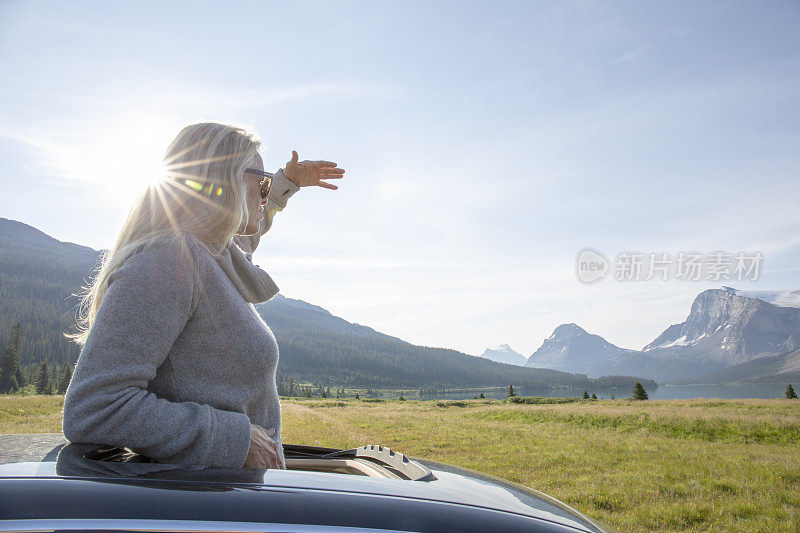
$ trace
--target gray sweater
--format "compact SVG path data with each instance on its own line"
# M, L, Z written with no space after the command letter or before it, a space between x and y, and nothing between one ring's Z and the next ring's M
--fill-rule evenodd
M123 446L160 461L179 464L242 467L249 449L251 423L276 430L273 437L282 456L280 407L275 378L279 351L274 335L252 305L270 299L279 290L267 273L252 263L252 254L261 236L236 237L220 257L214 257L200 240L185 232L176 237L161 238L129 257L109 276L108 289L78 360L64 402L63 431L68 441ZM298 188L280 173L276 175L260 234L268 230L274 214Z

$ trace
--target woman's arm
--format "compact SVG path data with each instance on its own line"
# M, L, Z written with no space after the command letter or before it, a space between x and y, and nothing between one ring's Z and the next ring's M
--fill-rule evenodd
M260 237L270 229L275 214L285 208L289 198L302 187L309 186L318 186L335 191L338 187L323 180L342 178L346 170L337 167L336 162L326 161L306 161L298 162L298 153L293 150L291 159L287 163L285 169L280 169L274 174L263 219L258 233L250 236L237 236L237 243L245 252L250 253L254 252L260 241Z
M262 235L270 229L274 216L285 208L288 201L300 188L285 176L283 169L279 169L273 176L266 206L264 207L265 214L263 218L258 236ZM252 250L259 244L257 238Z
M273 176L266 206L264 208L264 216L260 223L260 228L258 233L251 235L235 235L235 243L246 253L252 253L257 247L260 241L260 237L270 229L275 214L285 208L289 198L300 189L299 187L286 178L283 169L279 169Z
M194 402L175 402L159 397L147 389L196 306L200 291L197 270L197 254L190 249L185 249L175 240L163 240L127 259L109 278L107 292L100 306L90 333L79 357L64 403L63 431L67 439L73 442L93 443L129 447L136 452L163 462L182 464L242 467L249 450L251 426L247 414L222 410Z

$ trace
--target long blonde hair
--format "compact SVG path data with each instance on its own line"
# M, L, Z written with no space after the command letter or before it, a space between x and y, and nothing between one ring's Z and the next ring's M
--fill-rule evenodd
M247 191L242 173L255 155L261 143L254 134L241 127L215 123L199 123L184 127L169 146L164 157L167 173L166 179L152 185L134 202L113 246L105 253L91 285L83 287L77 318L78 333L64 335L69 339L82 346L86 341L101 303L106 293L108 277L141 246L148 247L161 237L176 237L185 246L184 232L194 235L202 241L213 255L218 255L227 247L234 235L245 227L249 216L246 199Z

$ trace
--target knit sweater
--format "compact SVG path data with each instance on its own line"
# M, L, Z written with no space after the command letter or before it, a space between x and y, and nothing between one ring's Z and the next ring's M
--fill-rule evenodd
M80 354L64 401L63 430L68 441L123 446L164 463L242 468L250 446L250 423L275 429L274 439L282 458L280 406L275 377L279 354L273 333L252 305L269 299L279 290L268 274L252 263L252 251L258 245L260 234L268 230L274 214L298 188L279 172L275 178L259 236L236 237L219 257L214 257L200 240L186 231L169 238L159 238L130 256L108 277L108 288Z

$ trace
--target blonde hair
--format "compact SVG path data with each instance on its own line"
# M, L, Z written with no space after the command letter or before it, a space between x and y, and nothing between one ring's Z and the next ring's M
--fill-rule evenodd
M215 123L198 123L183 128L168 147L164 159L167 166L166 179L152 185L134 202L113 246L105 253L91 285L83 287L77 318L78 332L64 336L82 346L86 341L101 303L106 293L108 278L123 262L141 247L147 248L157 240L166 237L176 238L186 251L185 233L193 235L203 242L213 255L218 255L227 247L234 235L246 226L249 216L246 199L247 194L243 171L250 164L260 145L260 141L255 134L241 127Z

